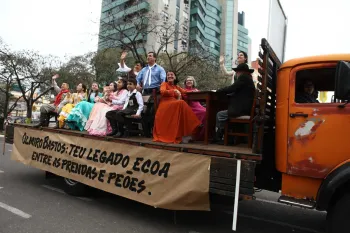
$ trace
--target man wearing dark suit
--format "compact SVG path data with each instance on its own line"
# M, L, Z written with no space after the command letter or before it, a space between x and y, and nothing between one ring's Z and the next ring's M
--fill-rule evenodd
M236 82L229 86L216 91L219 92L224 93L230 96L228 110L221 111L217 113L216 118L216 132L214 142L221 141L223 136L224 130L224 125L229 117L237 117L246 115L250 115L254 99L255 93L255 87L251 73L252 74L254 71L254 69L249 69L248 65L244 63L245 64L239 64L236 68L232 69L236 72L238 78Z

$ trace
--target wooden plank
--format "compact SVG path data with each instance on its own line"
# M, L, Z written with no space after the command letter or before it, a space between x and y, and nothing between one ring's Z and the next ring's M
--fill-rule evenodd
M235 179L230 179L219 177L211 176L210 179L210 183L214 183L230 185L235 186ZM250 188L254 188L254 182L252 181L245 181L241 179L240 184L241 187Z
M236 160L221 158L215 158L213 157L211 161L210 175L216 177L220 177L228 179L235 179L236 175L236 165L237 161ZM256 166L255 162L246 161L242 161L241 174L241 180L246 181L254 181L255 177L255 166Z
M233 186L223 184L211 183L210 184L210 189L215 189L219 190L226 191L230 192L234 194L235 187ZM247 195L253 195L254 193L254 189L249 188L245 188L240 186L240 191L239 193Z

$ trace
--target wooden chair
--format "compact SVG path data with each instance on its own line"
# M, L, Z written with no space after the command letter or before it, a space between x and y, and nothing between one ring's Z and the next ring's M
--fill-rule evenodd
M228 143L228 137L230 136L234 136L236 140L237 138L238 137L248 137L248 147L250 148L252 147L252 143L253 137L252 138L253 124L253 120L255 115L256 99L256 95L255 95L251 111L250 115L237 117L235 118L229 118L225 124L224 135L224 145L227 145ZM229 126L231 123L238 124L247 124L249 125L249 129L248 133L233 132L229 132L228 130ZM236 145L236 141L235 139L235 143Z

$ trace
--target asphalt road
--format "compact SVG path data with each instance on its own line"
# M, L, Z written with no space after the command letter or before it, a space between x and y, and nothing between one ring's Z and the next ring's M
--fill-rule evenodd
M157 209L120 197L98 191L93 192L89 197L80 198L71 196L64 193L59 179L45 179L44 172L10 160L12 145L6 145L5 153L3 157L3 138L0 137L0 233L41 233L45 232L56 233L95 233L99 232L110 233L209 233L218 232L227 233L232 232L232 212L230 208L222 209L210 212L177 212ZM275 202L279 195L268 192L257 193L257 200L239 202L238 228L237 233L269 233L273 232L294 233L324 233L326 213L310 210L306 210L295 207L286 206Z

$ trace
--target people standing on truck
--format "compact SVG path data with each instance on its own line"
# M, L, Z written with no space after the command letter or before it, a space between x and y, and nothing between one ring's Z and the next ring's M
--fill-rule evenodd
M59 114L58 121L58 126L56 123L56 128L63 128L65 125L65 121L71 111L78 103L82 101L87 100L87 88L85 84L81 83L77 85L76 90L77 92L72 94L68 92L68 94L63 101L59 104L58 108L62 109Z
M100 102L96 104L91 112L88 122L85 128L90 135L102 136L106 136L108 134L112 132L112 129L107 118L105 116L108 111L122 109L125 103L127 96L128 91L127 90L127 83L126 79L120 79L116 82L112 82L109 87L110 92L105 92L105 96L98 101Z
M53 89L57 94L57 96L56 96L53 104L43 104L40 108L40 120L39 124L38 124L33 127L48 127L50 118L53 115L57 115L61 112L61 108L59 108L60 104L65 98L66 96L69 92L69 84L67 83L62 83L61 88L57 85L56 80L59 76L60 75L56 74L52 77L52 85Z
M99 90L99 88L98 83L94 82L95 83L92 83L91 89L88 93L88 96L86 101L82 101L77 104L71 111L68 116L66 120L66 124L70 129L83 131L90 114L93 107L96 102L97 101L94 101L99 99L95 97L102 97L102 94Z
M138 61L135 61L134 64L134 68L132 69L128 67L125 63L125 59L127 55L127 53L128 52L124 51L121 56L120 59L120 63L118 63L119 69L118 67L117 72L123 72L127 73L127 78L132 78L136 79L136 78L143 67L142 62Z
M236 82L238 78L236 72L234 72L234 69L232 69L233 71L228 72L225 66L225 58L221 54L219 62L220 63L220 67L225 76L231 76L232 78L232 83ZM247 64L248 66L248 55L244 51L240 51L238 54L237 60L235 61L236 65L243 64Z
M124 130L125 116L129 115L133 118L141 118L141 114L144 105L142 96L140 92L136 90L137 83L136 79L129 79L127 83L127 88L129 91L122 110L115 110L109 111L106 113L106 117L109 121L112 128L112 132L107 136L122 137L124 134Z
M161 100L155 116L155 119L153 131L153 141L159 142L172 143L188 143L192 138L192 136L201 124L201 121L197 117L192 110L188 105L183 99L186 98L186 91L177 85L178 81L173 71L167 71L167 81L163 83L160 88Z
M141 92L142 92L143 95L151 95L154 89L158 94L160 86L166 79L166 74L164 68L157 64L156 61L157 56L155 52L149 52L147 55L147 59L148 63L138 74L136 80L137 78L137 90Z
M204 126L206 121L206 108L202 106L200 102L198 101L189 101L188 105L190 106L192 110L200 121L201 121L201 125ZM195 78L192 76L187 76L187 77L184 82L185 90L188 92L197 92L200 91L196 88L197 84ZM195 137L195 140L199 141L204 139L205 127L202 127L197 133L194 137Z
M314 84L311 80L307 79L303 81L302 90L297 91L295 99L296 104L297 103L319 103L318 99L317 101L318 95L318 91L315 90L315 88Z
M217 92L221 92L229 95L229 103L228 110L220 111L216 114L216 132L215 137L213 142L220 142L222 139L224 131L224 125L229 117L238 117L248 115L250 116L255 94L255 86L251 75L254 71L254 69L250 69L247 64L243 63L234 68L234 70L238 77L237 81L231 85L227 87L217 90Z

